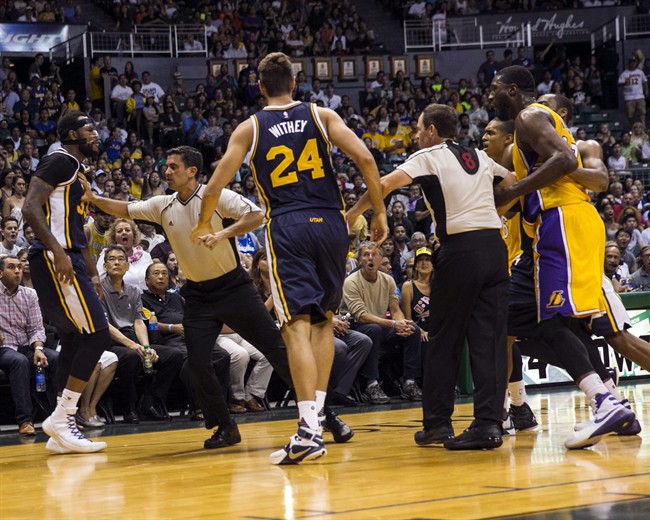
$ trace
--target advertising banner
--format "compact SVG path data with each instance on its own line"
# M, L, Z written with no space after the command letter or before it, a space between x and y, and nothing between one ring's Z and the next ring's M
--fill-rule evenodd
M82 25L64 25L56 24L4 23L0 25L0 50L3 54L7 53L14 54L23 53L27 54L44 53L48 53L51 48L85 32L86 26Z
M635 13L635 7L618 7L588 8L576 10L563 10L557 11L506 13L498 15L482 15L479 19L479 23L486 29L484 33L491 40L495 42L508 40L515 33L519 30L522 24L531 23L531 40L537 44L554 40L559 42L580 41L589 41L591 33L619 16L622 25L623 17L628 17Z
M539 360L522 356L524 363L523 373L525 385L540 385L567 382L572 382L571 377L562 369L544 363ZM603 338L593 337L600 351L605 366L612 367L617 367L621 378L641 376L649 376L650 373L622 356L611 348ZM642 310L628 310L632 326L629 332L647 341L650 341L650 309Z

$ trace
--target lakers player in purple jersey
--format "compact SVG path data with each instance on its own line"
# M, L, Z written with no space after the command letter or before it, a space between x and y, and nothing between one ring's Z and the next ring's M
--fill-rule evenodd
M601 289L604 247L604 230L602 221L581 186L569 176L582 165L575 141L559 116L548 107L534 102L534 79L528 70L520 66L511 66L500 70L492 81L489 96L499 119L515 119L513 158L517 182L505 188L494 190L497 206L522 196L523 218L530 232L534 232L535 274L540 338L550 347L582 390L596 402L595 420L582 430L571 434L565 441L565 446L570 449L587 447L597 443L603 435L619 430L635 420L635 415L612 396L594 369L586 349L572 330L580 326L578 319L601 315L606 306Z
M383 202L376 163L365 146L333 111L310 104L293 101L291 94L295 86L290 59L282 53L271 53L259 64L260 88L268 103L267 107L239 126L234 132L226 153L212 176L204 193L199 225L193 230L193 237L209 247L213 246L215 238L209 223L221 191L231 180L249 152L251 169L266 209L266 232L268 260L271 267L274 306L288 351L291 373L296 392L300 419L297 433L284 448L273 453L270 460L275 464L293 464L316 459L325 454L319 418L323 405L333 357L332 317L341 300L348 240L342 200L335 177L330 156L331 144L335 145L352 158L362 172L375 211L371 226L371 237L380 245L387 233L386 212Z
M30 270L44 318L53 321L61 341L58 375L58 389L62 391L61 399L51 416L43 422L43 430L50 436L46 448L56 453L78 453L95 452L105 448L107 443L90 441L78 430L75 421L78 401L103 351L109 348L111 343L108 326L100 300L101 288L94 260L88 248L83 227L87 216L87 203L82 201L84 190L80 180L83 176L82 160L98 153L99 138L93 122L86 114L73 110L59 120L57 128L63 147L47 155L42 159L32 179L23 210L24 219L33 229L37 237L29 252Z

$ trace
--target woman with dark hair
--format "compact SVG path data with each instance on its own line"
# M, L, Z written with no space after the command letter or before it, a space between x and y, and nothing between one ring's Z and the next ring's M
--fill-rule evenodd
M176 256L174 252L170 250L168 253L163 256L162 260L165 264L168 270L169 278L169 284L168 291L179 292L181 288L182 284L179 277L179 267L178 262Z
M126 179L122 179L116 189L111 198L115 200L120 200L130 202L137 200L130 193L130 182Z
M13 196L13 185L16 174L12 169L8 169L8 162L4 156L0 156L0 179L0 212L4 205L6 200Z
M404 281L404 276L401 268L400 259L400 252L395 246L394 239L390 236L382 243L381 248L382 254L390 259L391 267L391 274L397 286L400 287Z
M141 201L158 195L163 195L166 193L167 185L161 180L161 176L157 171L153 171L152 173L146 176L144 182L142 192Z
M242 195L248 199L254 202L256 201L256 188L255 181L253 177L252 173L248 172L242 180L242 188L243 192Z
M23 268L23 274L22 278L21 283L24 287L34 288L31 278L31 274L28 259L28 247L23 247L19 252L17 256L20 261Z
M274 305L271 290L269 269L267 257L265 248L260 247L253 256L250 271L250 275L256 288L264 301L266 309L272 313Z
M6 217L11 216L17 219L19 227L22 227L23 218L22 215L22 209L25 199L25 194L27 190L27 184L25 178L19 175L15 175L13 182L13 195L5 200L2 209L2 217Z
M128 84L132 84L130 83L135 79L139 79L139 76L137 72L135 72L133 64L131 61L127 61L125 64L124 70L124 74L127 78Z
M429 304L429 300L431 288L431 282L433 275L432 252L427 248L423 247L416 250L412 280L405 281L402 287L402 296L400 302L400 306L405 317L405 319L414 321L420 329L423 349L428 345Z

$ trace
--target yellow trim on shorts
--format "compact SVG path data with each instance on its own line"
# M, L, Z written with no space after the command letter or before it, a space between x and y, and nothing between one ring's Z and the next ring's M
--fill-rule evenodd
M75 288L80 301L89 326L90 333L95 333L96 331L91 315L82 292L77 280L75 276L73 279L73 284Z
M53 268L52 263L47 254L47 251L43 251L43 256L44 258L53 280L61 303L69 320L76 326L79 332L82 332L78 325L72 316L69 308L62 293L58 279Z
M277 271L277 257L274 251L273 244L271 236L271 231L270 227L271 223L271 219L269 219L267 223L267 227L268 231L267 236L269 249L271 253L272 263L272 267L273 277L276 283L278 291L278 295L282 303L283 310L287 321L291 321L292 317L289 311L286 299L284 296L281 281Z

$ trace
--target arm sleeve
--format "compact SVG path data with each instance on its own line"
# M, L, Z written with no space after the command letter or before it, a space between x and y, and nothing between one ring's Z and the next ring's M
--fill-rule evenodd
M259 212L263 211L246 198L228 189L223 189L219 199L216 211L223 218L228 218L236 220L240 219L245 215L249 213L259 211Z
M133 219L145 220L153 223L161 224L161 215L164 208L170 201L172 196L157 196L143 201L129 202L128 209L129 216Z
M414 154L397 168L403 171L410 177L415 180L419 176L431 175L438 176L438 170L436 161L429 160L433 157L432 153L421 151Z
M397 292L397 287L395 282L393 278L389 277L388 281L390 290L389 303L396 302L399 306L399 296Z
M365 312L368 312L358 286L353 279L349 278L345 280L343 288L343 300L348 310L355 320L358 320L361 315Z

